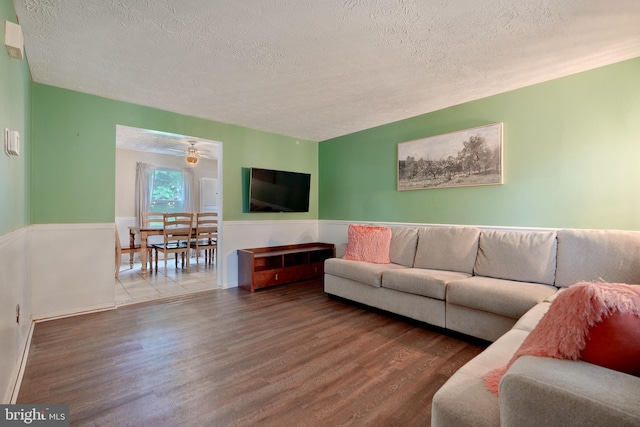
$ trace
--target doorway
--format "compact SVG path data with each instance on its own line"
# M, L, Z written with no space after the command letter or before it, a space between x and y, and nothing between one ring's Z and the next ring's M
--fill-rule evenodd
M218 212L218 248L213 265L208 267L193 257L190 261L191 271L187 272L174 266L174 261L170 258L166 272L162 261L158 266L158 273L147 271L146 275L142 275L140 260L136 256L132 266L127 256L123 256L119 277L116 281L116 304L121 305L220 287L222 276L222 267L219 257L222 234L222 142L202 138L122 125L116 125L116 136L115 221L122 242L129 241L129 227L138 225L135 212L136 184L136 169L139 162L152 167L156 174L178 180L183 176L190 180L189 190L184 189L172 181L167 181L164 189L157 186L152 197L153 205L149 210L172 212L171 209ZM139 235L134 237L139 245Z

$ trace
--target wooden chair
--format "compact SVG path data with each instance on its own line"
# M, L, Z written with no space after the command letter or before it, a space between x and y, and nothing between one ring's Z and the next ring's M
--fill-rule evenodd
M186 268L189 272L189 265L190 245L193 223L193 213L172 213L163 215L163 244L153 244L155 251L155 270L158 271L158 252L163 252L164 256L165 273L167 269L167 259L169 253L175 253L175 258L176 268L178 268L178 253L182 253L182 267L184 267L186 256L187 264Z
M199 264L199 252L203 249L205 258L205 264L213 264L214 257L217 246L218 224L218 214L214 212L203 212L196 214L196 230L191 243L191 248L196 250L196 264Z
M142 226L146 228L147 227L157 226L159 227L163 226L164 218L164 214L160 212L145 212L140 216L142 216L141 221L142 219Z
M121 258L123 253L132 255L137 252L141 252L141 248L140 245L135 245L126 247L122 247L118 231L116 226L115 233L116 242L115 249L115 278L117 279L119 276L119 272L121 265Z
M163 217L163 213L159 212L145 212L141 214L142 227L145 228L153 227L155 226L162 227L164 219ZM161 240L153 240L161 236L150 236L147 242L147 246L149 263L149 272L153 271L153 258L154 244L159 244Z

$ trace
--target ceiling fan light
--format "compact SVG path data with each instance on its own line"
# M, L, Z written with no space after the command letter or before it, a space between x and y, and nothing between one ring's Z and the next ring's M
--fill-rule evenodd
M188 154L186 158L187 163L192 166L193 166L197 163L198 159L197 157L191 154Z
M198 159L196 156L197 152L194 146L194 143L192 142L187 154L186 159L187 163L192 166L193 166L197 163Z

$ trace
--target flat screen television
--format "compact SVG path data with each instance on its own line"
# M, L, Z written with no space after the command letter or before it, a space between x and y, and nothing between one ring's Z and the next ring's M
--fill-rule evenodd
M309 207L310 179L311 175L307 173L292 172L286 171L257 168L251 168L249 194L249 212L309 212Z

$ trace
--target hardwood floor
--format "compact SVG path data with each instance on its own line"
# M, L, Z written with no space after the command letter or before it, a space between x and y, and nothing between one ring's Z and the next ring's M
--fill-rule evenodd
M122 307L116 310L36 324L18 403L69 403L72 425L153 426L335 426L341 425L418 426L430 425L431 397L453 372L483 349L482 345L443 334L426 326L329 298L323 291L320 280L266 289L252 294L239 289L215 290L165 300Z

